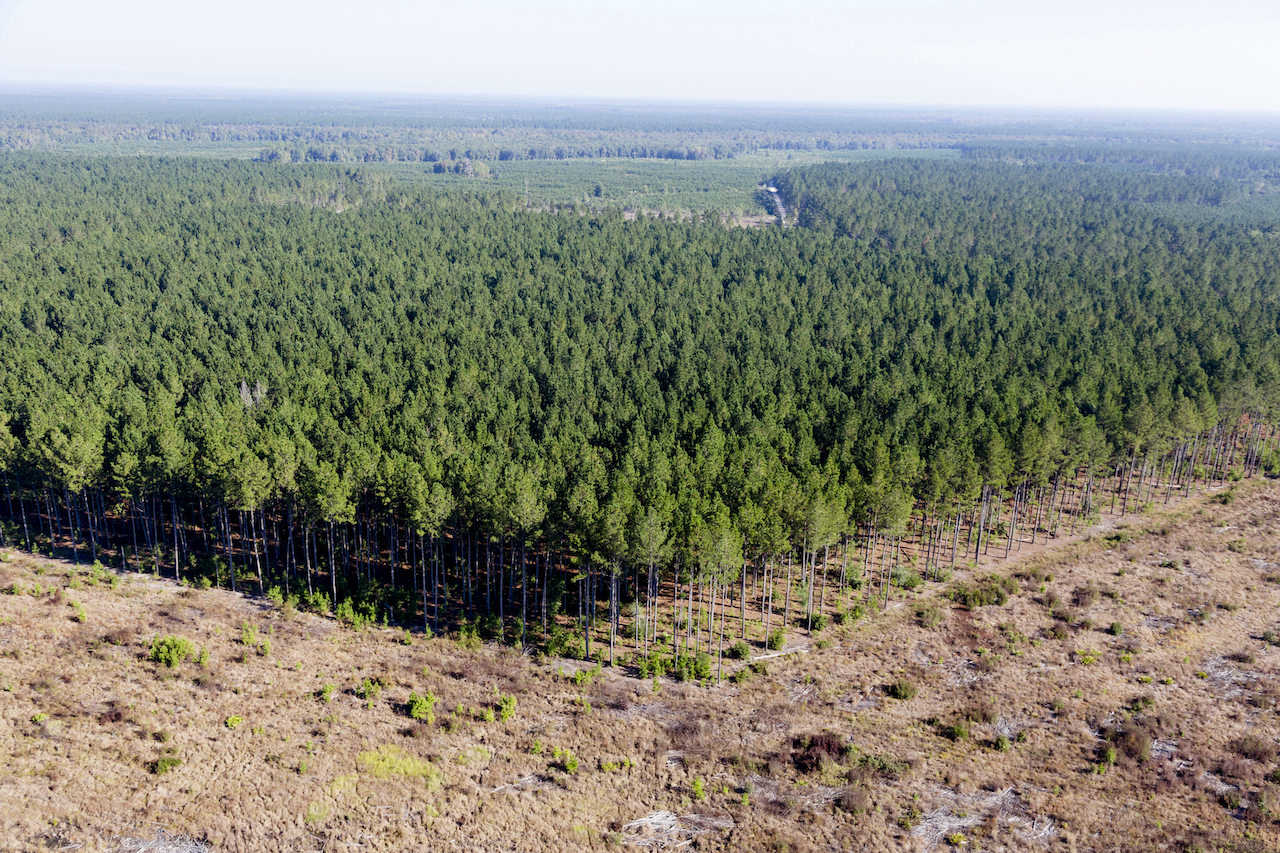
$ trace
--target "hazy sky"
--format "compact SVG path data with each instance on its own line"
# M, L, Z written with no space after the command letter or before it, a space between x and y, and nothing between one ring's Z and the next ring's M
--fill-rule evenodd
M0 0L0 83L45 82L123 86L175 86L619 98L766 100L797 102L1168 108L1280 111L1280 52L1273 44L1280 27L1280 0L1080 0L1050 3L1039 0L849 0L771 0L578 0L441 2L396 0L222 0L197 4L180 0Z

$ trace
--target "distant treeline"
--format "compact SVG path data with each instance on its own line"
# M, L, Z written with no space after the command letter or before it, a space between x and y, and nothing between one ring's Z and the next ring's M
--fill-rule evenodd
M1151 149L1237 148L1262 150L1280 145L1280 127L1266 121L1225 123L1187 118L1058 117L1027 114L819 108L510 103L446 101L213 98L47 95L0 95L0 149L121 153L185 153L291 162L418 162L640 158L715 161L763 151L828 151L958 149L973 157L1141 162Z
M1147 172L1238 180L1260 180L1272 185L1280 185L1280 150L1251 148L1239 146L1168 146L1094 145L1012 144L997 142L982 142L957 145L964 157L975 160L1012 160L1028 162L1050 162L1080 164L1108 164L1133 166Z

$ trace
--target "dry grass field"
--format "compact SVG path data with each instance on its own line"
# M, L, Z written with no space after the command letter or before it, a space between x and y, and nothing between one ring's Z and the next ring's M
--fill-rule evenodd
M801 851L868 850L1280 850L1277 698L1280 693L1280 486L1251 481L1106 525L1060 545L957 573L949 585L930 585L880 613L826 629L783 653L727 665L721 685L641 680L627 667L604 668L384 629L351 630L316 615L283 611L261 600L9 553L0 569L0 705L0 850L136 850L145 839L187 849L332 851L365 850L549 851L614 848Z

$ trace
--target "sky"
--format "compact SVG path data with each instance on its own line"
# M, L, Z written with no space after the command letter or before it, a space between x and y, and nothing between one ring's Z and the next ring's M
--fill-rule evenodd
M1269 43L1280 30L1280 0L1076 0L1072 3L1014 0L789 0L626 0L476 0L444 3L433 0L221 0L197 4L176 0L0 0L0 84L57 84L68 87L282 90L603 99L1128 109L1132 108L1280 112L1280 52Z

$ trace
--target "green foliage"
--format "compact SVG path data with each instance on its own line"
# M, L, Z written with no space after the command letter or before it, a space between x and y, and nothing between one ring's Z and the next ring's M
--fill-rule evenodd
M460 625L458 631L458 643L463 649L472 650L479 649L482 643L479 626L464 619Z
M234 729L241 725L245 721L244 717L237 715L232 715L225 719L224 724L229 729Z
M671 658L655 652L647 655L640 656L636 662L640 677L645 679L656 678L666 675L671 668L672 664Z
M358 762L361 768L380 780L395 777L414 779L422 779L427 790L432 791L439 790L443 783L443 772L432 763L409 755L401 748L390 745L384 745L375 750L363 752L358 755Z
M1016 580L1006 576L989 575L973 584L955 583L945 593L946 597L970 610L983 606L993 605L1002 606L1007 603L1009 596L1018 592L1019 588Z
M751 654L751 648L744 640L738 640L731 645L727 652L727 656L736 660L745 660L749 658Z
M672 667L672 675L679 681L697 681L710 679L712 670L712 659L708 653L700 651L692 655L680 654Z
M154 662L162 664L169 668L176 668L188 658L195 654L195 647L189 640L172 635L168 635L163 638L157 637L153 638L150 647L149 659Z
M410 694L407 704L408 715L413 719L433 723L435 719L434 708L438 701L438 697L428 691L425 696L420 695L415 692Z
M886 693L892 698L904 701L908 701L914 698L919 693L919 688L914 684L907 680L903 679L894 682L886 688Z
M694 799L697 802L704 802L706 799L706 795L705 786L703 780L699 778L695 778L691 784L691 788Z
M786 631L782 627L770 632L766 644L768 649L777 651L785 648L786 640Z
M182 765L183 761L173 756L163 756L151 762L148 766L150 771L156 775L162 775Z
M376 622L376 615L370 606L361 606L361 604L349 597L340 600L334 611L335 618L344 625L354 630L361 631L371 624Z
M300 593L300 607L305 610L310 612L322 614L328 612L330 605L330 600L327 594L322 590L316 589L310 592L304 591Z
M356 695L365 701L367 708L371 709L376 701L380 697L383 687L380 679L371 679L366 677L362 681L360 685L356 690Z
M945 617L943 611L934 604L925 602L916 606L914 613L919 623L922 627L931 628L935 627L942 623Z
M552 623L544 648L544 653L550 657L566 657L568 649L575 639L574 635L558 624Z
M601 666L598 664L590 668L580 668L574 672L571 678L572 683L576 686L588 685L601 674Z
M1014 144L953 150L954 161L904 159L791 168L774 179L800 228L745 230L710 222L542 211L551 184L590 206L628 198L653 210L691 164L715 159L756 181L774 167L745 161L774 137L755 133L719 149L700 132L604 132L589 143L628 159L561 169L552 161L588 154L583 132L540 129L533 159L496 136L435 128L462 148L438 150L419 127L380 132L405 178L337 164L293 164L293 145L276 142L262 163L6 154L0 160L5 275L0 276L0 357L3 464L55 495L165 495L176 514L290 509L315 538L316 588L299 602L356 628L396 615L415 619L421 600L379 583L348 587L330 561L380 563L388 525L455 545L474 535L536 539L567 530L570 560L651 562L664 573L679 552L694 573L773 555L873 520L897 538L915 506L971 508L978 495L1109 463L1137 447L1203 432L1220 421L1219 403L1252 399L1277 376L1278 306L1265 271L1280 267L1274 212L1262 224L1236 219L1275 157L1165 150L1118 168L1061 162L1063 147ZM818 157L849 159L853 136L824 137L789 125L781 137ZM1018 589L1009 579L985 579L948 590L965 607L1001 604ZM547 654L562 655L578 642L554 622L557 607L576 596L553 571ZM523 194L441 189L461 183L509 188L533 177L536 215L525 214ZM299 160L363 155L311 135ZM50 138L90 146L87 129L57 124ZM451 625L462 589L448 587L439 606ZM133 560L169 572L163 546ZM892 577L904 589L922 581L910 564ZM185 575L230 579L215 562ZM482 631L466 625L458 640L478 645ZM732 192L728 183L708 181L703 196ZM116 122L111 133L150 146ZM805 612L803 584L788 617ZM999 163L997 149L1028 162Z
M852 763L854 769L879 777L888 781L896 781L909 771L909 763L896 761L886 756L874 754L863 754L857 756Z
M330 683L325 683L320 689L316 695L326 704L331 703L333 695L335 691L335 686Z
M512 695L501 695L498 704L499 714L501 721L509 721L514 715L517 702L516 698Z
M893 584L904 590L909 591L916 589L924 583L923 579L917 571L909 567L903 566L897 568L892 572L891 579Z

